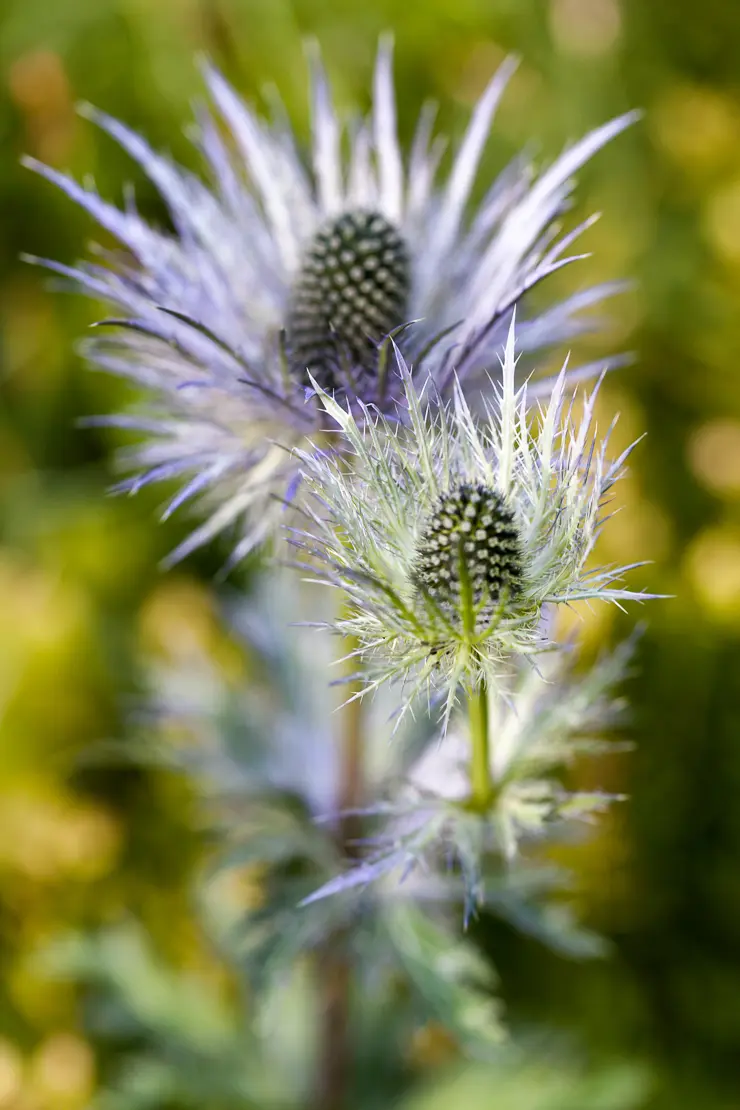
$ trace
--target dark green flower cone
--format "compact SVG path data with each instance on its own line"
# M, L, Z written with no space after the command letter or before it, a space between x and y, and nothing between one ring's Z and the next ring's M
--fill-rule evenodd
M327 390L345 388L360 392L372 387L377 375L378 345L387 334L405 322L410 284L410 270L407 249L399 232L382 216L375 212L356 211L345 213L318 232L307 249L301 270L294 287L286 328L288 357L292 372L308 382L307 371Z
M520 538L514 516L498 492L483 485L463 483L440 497L419 538L413 576L415 584L448 615L459 615L468 602L484 616L489 614L505 592L514 598L520 591L523 571Z

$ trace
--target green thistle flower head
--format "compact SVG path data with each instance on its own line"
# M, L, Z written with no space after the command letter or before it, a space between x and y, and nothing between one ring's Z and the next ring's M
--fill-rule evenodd
M581 599L615 602L648 596L623 589L618 583L627 567L585 568L602 526L605 498L621 474L631 447L612 463L607 460L608 434L599 441L591 422L599 385L584 400L582 418L575 419L573 404L566 405L566 367L562 370L546 408L534 415L528 411L526 384L516 389L513 321L502 361L501 386L492 383L493 400L483 421L475 420L459 388L449 406L430 403L418 369L413 378L399 353L398 360L406 401L395 423L365 407L357 417L315 383L325 409L339 427L341 451L299 452L307 483L319 507L307 514L311 524L295 539L310 555L310 569L345 593L344 616L329 626L350 638L367 665L368 690L391 678L407 682L406 708L423 688L446 690L448 716L461 687L471 690L484 680L492 690L501 684L515 657L539 652L548 646L544 608Z
M522 564L519 535L514 515L496 490L483 485L464 482L440 496L423 529L417 545L413 579L418 588L452 618L468 607L473 615L490 615L492 604L498 602L504 594L516 595L521 590Z

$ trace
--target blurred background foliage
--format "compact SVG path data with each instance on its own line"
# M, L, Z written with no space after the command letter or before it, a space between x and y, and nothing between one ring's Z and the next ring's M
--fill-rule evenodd
M234 652L211 600L220 552L210 552L163 576L157 566L188 523L155 524L157 500L107 498L114 434L76 429L76 418L120 405L123 387L82 369L73 341L94 318L94 306L49 290L47 279L18 260L22 250L70 261L82 253L92 229L64 198L18 166L24 152L81 176L93 175L103 195L121 199L123 182L133 182L141 211L157 222L167 219L151 187L113 144L74 113L77 99L90 99L190 165L195 161L182 127L202 90L195 59L203 51L251 98L275 81L301 133L307 130L303 41L316 35L343 105L365 104L377 35L395 29L401 130L408 138L421 98L438 98L443 124L459 136L471 104L506 51L524 59L501 108L485 167L491 174L521 145L534 143L545 158L617 111L643 106L644 121L598 156L581 178L579 212L604 211L588 240L595 257L561 278L569 288L590 278L634 277L636 290L612 302L610 330L597 349L631 349L636 361L609 380L604 410L621 409L620 440L647 430L604 547L606 558L655 560L642 581L677 599L653 606L629 690L635 750L582 773L632 797L564 861L577 869L581 917L614 942L610 960L574 965L494 922L478 922L475 934L496 961L511 1022L525 1044L493 1070L459 1067L447 1037L429 1026L407 1048L408 1068L420 1078L412 1110L454 1105L518 1110L737 1109L740 1102L740 210L740 4L717 0L464 0L144 0L2 0L0 15L0 373L0 1109L71 1110L85 1106L116 1063L121 1044L177 1037L196 1054L233 1005L227 976L202 935L193 905L192 878L205 852L192 799L183 783L157 770L88 766L79 756L100 739L125 736L127 706L140 687L143 658L184 662L204 653L232 669ZM85 1019L95 978L125 983L140 1022L137 1030L106 1037ZM39 965L39 953L71 930L94 933L109 927L107 954L77 952L73 982ZM628 623L602 611L583 615L582 632L592 646L623 634ZM200 1107L241 1105L214 1091L197 1096ZM174 1086L164 1100L139 1105L191 1105ZM184 1010L192 1021L172 1032Z

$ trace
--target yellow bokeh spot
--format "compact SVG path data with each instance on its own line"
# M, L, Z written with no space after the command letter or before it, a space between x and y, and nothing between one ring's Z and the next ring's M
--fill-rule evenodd
M215 900L224 916L234 918L242 918L245 912L255 912L264 905L267 893L264 882L266 871L265 865L251 864L236 868L225 869L210 881L209 888L209 896Z
M144 654L153 655L174 666L202 668L204 664L215 666L225 680L241 677L243 661L240 649L225 633L219 621L212 597L207 589L193 580L182 578L169 578L157 586L142 608L140 619L140 633Z
M720 257L732 263L740 263L740 179L737 179L715 191L710 197L705 208L705 228L711 246Z
M89 1045L80 1037L70 1033L57 1033L46 1039L39 1047L31 1060L29 1081L33 1091L46 1107L81 1108L88 1100L93 1090L95 1069L93 1055Z
M37 49L24 54L15 60L8 71L7 82L11 97L25 117L32 151L43 161L58 164L68 157L74 138L75 124L74 99L61 56L50 49Z
M53 573L48 573L25 562L15 554L0 551L0 596L4 599L0 610L0 641L8 653L21 658L33 652L49 652L54 656L64 651L70 641L76 641L87 614L81 594L65 587Z
M9 68L7 80L12 98L21 109L31 112L50 110L58 111L60 101L70 101L70 89L60 56L55 52L45 49L41 49L21 55Z
M740 530L728 527L720 526L703 531L693 542L686 555L685 570L699 599L710 613L717 618L734 622L740 617Z
M0 1110L10 1109L15 1106L23 1084L23 1059L17 1048L10 1042L4 1039L0 1039Z
M686 169L694 173L715 167L734 153L740 138L740 114L732 101L717 91L694 86L678 85L669 89L649 112L647 121L657 144Z
M94 631L91 626L91 606L82 584L65 581L52 567L47 571L30 563L21 553L0 550L0 700L0 751L6 775L14 769L33 767L41 753L71 751L79 742L79 737L92 734L97 724L96 704L85 694L95 680L95 668L99 666Z
M16 959L8 968L5 985L8 997L23 1019L37 1028L49 1029L68 1019L69 1015L75 1012L78 1000L77 991L78 985L73 980L49 975L43 964L43 953L49 943L53 943L57 931L48 918L48 904L41 898L34 899L32 895L27 897L23 932L24 947Z
M564 52L579 56L600 56L612 50L618 43L622 27L622 19L618 0L550 0L550 28L555 43Z
M431 1022L413 1031L408 1052L409 1061L413 1067L423 1070L449 1063L459 1057L459 1047L450 1032L438 1022Z
M0 812L0 865L40 882L54 881L62 877L91 880L109 872L117 858L121 840L120 827L113 817L102 809L82 804L74 798L64 798L42 789L24 790L19 787L11 794L5 794Z
M145 653L153 653L172 662L186 662L201 659L208 651L213 642L216 624L213 603L208 591L194 581L182 578L170 578L157 586L144 605L140 615L142 644Z
M691 469L699 481L713 492L731 496L740 494L740 420L718 419L704 424L695 431L688 443L688 453Z

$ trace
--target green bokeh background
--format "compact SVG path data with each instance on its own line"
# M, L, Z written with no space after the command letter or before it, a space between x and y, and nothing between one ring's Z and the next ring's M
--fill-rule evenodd
M506 51L522 56L487 152L481 184L521 145L535 141L544 158L613 114L641 105L645 119L587 166L577 192L577 212L604 211L587 240L594 257L561 277L561 289L622 275L636 279L636 290L612 302L612 325L592 350L631 349L636 361L609 381L603 410L621 409L620 443L647 430L604 545L605 558L654 560L640 582L676 599L653 605L629 692L636 751L598 766L601 783L632 795L568 861L578 869L582 917L614 940L614 957L605 963L573 965L492 924L483 938L495 956L512 1020L519 1026L544 1023L584 1047L587 1059L644 1067L653 1077L640 1104L650 1110L736 1110L740 1105L740 74L740 4L720 0L456 0L357 0L65 0L2 0L0 15L0 757L0 1109L82 1108L111 1063L111 1050L89 1035L81 1020L79 988L45 981L34 964L37 951L67 928L96 928L132 915L143 920L161 954L174 965L216 976L190 906L189 880L201 851L188 792L166 776L138 770L80 769L78 755L99 739L124 734L125 700L136 690L143 656L219 652L222 636L210 595L220 552L208 552L164 576L157 564L185 531L187 521L155 525L156 498L109 499L114 437L74 426L80 415L110 410L125 399L121 386L83 370L73 344L95 315L83 300L52 291L42 274L19 261L22 250L72 262L95 232L70 203L18 165L22 152L95 180L103 196L120 199L123 181L133 182L141 211L163 221L162 205L135 166L73 111L77 99L93 101L187 163L194 159L182 127L202 89L194 57L205 51L249 98L275 81L301 133L307 133L303 41L317 36L341 103L365 105L377 35L394 29L401 131L408 139L422 98L441 102L441 123L459 137L473 101ZM463 1100L445 1095L447 1045L431 1031L416 1052L433 1092L429 1106ZM508 1107L572 1109L567 1090L559 1102L538 1100L552 1078L533 1073ZM631 622L601 612L584 620L583 633L590 646L616 638ZM492 1090L471 1080L463 1098L472 1108L492 1105ZM583 1106L622 1106L596 1087Z

